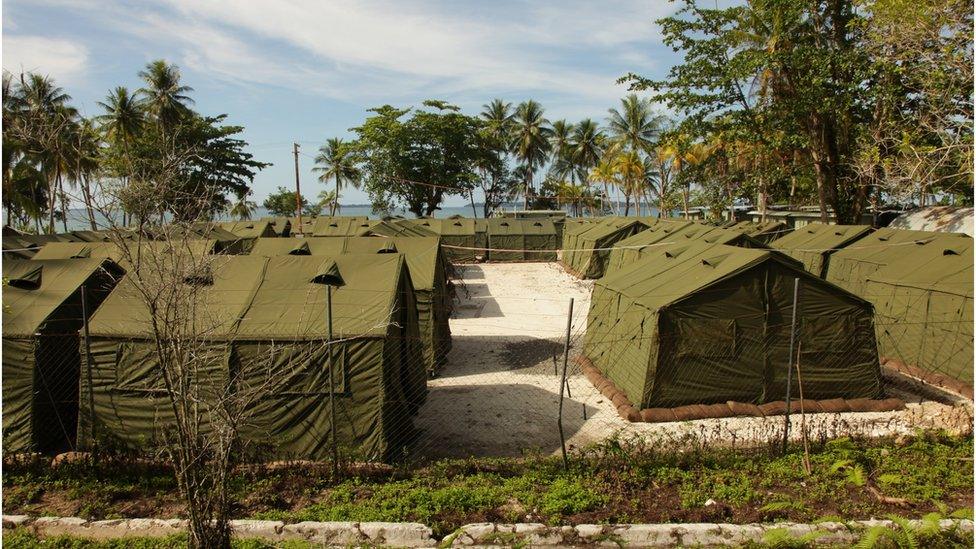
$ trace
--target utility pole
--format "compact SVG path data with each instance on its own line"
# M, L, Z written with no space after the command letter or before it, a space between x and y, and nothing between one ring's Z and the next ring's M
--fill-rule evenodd
M299 161L298 157L299 153L299 143L293 143L293 151L295 162L295 176L297 216L298 226L298 234L302 235L303 231L302 216L302 200L300 190L299 165Z

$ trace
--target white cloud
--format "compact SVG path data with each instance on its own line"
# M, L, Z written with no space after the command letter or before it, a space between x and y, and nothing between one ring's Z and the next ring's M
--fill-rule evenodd
M54 78L60 85L64 86L78 83L87 75L89 61L89 53L87 47L79 42L63 39L24 35L11 35L5 32L2 41L2 64L4 69L13 73L37 71Z
M639 0L564 0L556 4L537 4L520 0L498 0L494 2L443 0L277 0L269 3L234 0L154 0L134 5L122 0L87 1L32 0L79 13L148 44L147 54L155 56L162 52L186 68L237 84L273 85L353 102L412 101L419 97L442 97L460 103L496 96L515 97L541 94L605 104L620 97L626 90L614 82L626 70L647 71L656 65L647 55L650 47L661 42L654 20L676 10L671 2Z
M673 9L666 4L618 0L606 10L585 1L568 2L557 8L498 7L475 4L467 13L456 4L437 6L386 1L360 2L289 0L272 3L250 3L231 0L163 0L173 11L156 15L143 9L136 14L155 38L178 40L186 62L199 70L242 81L276 84L345 99L389 98L423 95L449 95L550 92L604 100L620 96L622 89L613 82L621 71L606 65L638 56L639 42L659 39L652 20ZM120 22L120 31L141 32L128 21ZM588 63L576 63L581 55L589 56ZM525 12L523 17L512 17L520 8Z

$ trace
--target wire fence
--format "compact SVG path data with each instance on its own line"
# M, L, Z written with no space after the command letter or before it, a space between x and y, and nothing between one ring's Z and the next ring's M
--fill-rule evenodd
M423 326L415 292L400 291L383 326L357 330L364 316L353 307L331 315L324 301L286 293L276 300L280 310L334 322L332 337L308 322L287 337L201 336L183 346L192 368L168 372L153 337L121 337L89 330L88 321L109 289L88 288L51 328L30 338L4 341L4 453L83 451L158 456L159 448L174 442L173 401L192 401L206 436L221 422L233 424L248 458L261 462L281 460L414 462L456 457L555 454L626 437L681 437L693 432L717 444L771 443L878 432L878 416L931 398L916 375L895 379L880 364L878 350L912 345L906 332L920 326L929 354L916 366L952 377L962 348L972 345L972 324L961 317L905 319L852 311L840 316L806 305L802 290L794 308L788 300L768 309L732 314L722 309L736 293L725 287L701 290L702 303L673 316L655 314L572 277L551 262L528 265L466 265L455 268L451 300L427 300ZM349 303L375 303L374 295L392 291L348 288ZM281 324L282 318L247 319L256 329ZM24 364L20 376L8 374L9 356ZM169 386L166 375L188 382L178 391ZM450 317L449 333L436 324ZM253 289L225 290L236 297Z
M712 440L731 444L806 436L823 438L877 429L873 415L839 415L848 412L887 412L928 398L903 381L894 384L878 363L878 335L905 324L852 311L848 316L827 315L805 305L802 290L794 323L790 302L775 310L722 316L719 312L729 290L705 290L707 304L688 311L700 316L655 316L599 289L591 294L591 283L574 280L550 263L527 266L459 266L453 302L430 304L432 316L452 316L450 338L421 333L419 317L406 292L383 329L351 334L346 327L360 319L348 310L331 318L336 331L331 339L316 328L288 338L202 337L184 345L194 367L182 372L167 371L152 337L117 337L87 330L91 303L58 321L63 331L39 333L20 340L4 339L4 453L90 451L158 456L158 449L174 441L173 400L193 400L205 434L230 413L250 460L280 460L413 462L452 457L553 454L623 437L674 436L693 427L713 429ZM961 320L938 319L947 341L971 342L972 325ZM165 374L195 385L194 390L167 387ZM445 357L435 376L428 379L431 356ZM322 303L315 301L315 314L330 318ZM89 287L86 301L97 301ZM350 289L366 295L374 290Z

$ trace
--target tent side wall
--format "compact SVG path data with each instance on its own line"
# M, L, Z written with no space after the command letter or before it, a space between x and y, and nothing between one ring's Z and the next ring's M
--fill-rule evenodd
M886 281L868 280L865 286L865 293L870 296L877 309L878 320L877 333L879 349L882 356L896 359L906 364L930 372L948 376L972 386L974 381L973 374L973 298L968 296L891 283Z
M586 251L578 251L574 257L574 262L571 266L576 273L582 278L599 278L604 276L611 248L617 243L646 229L647 225L640 222L633 222L620 227L612 227L605 230L596 230L581 234L576 239L577 247Z
M648 405L666 407L695 403L716 403L731 400L756 403L784 400L786 391L785 365L789 364L789 336L796 271L778 262L766 261L761 268L754 268L705 289L669 308L662 323L661 352L652 396ZM804 274L800 279L797 338L805 399L878 398L883 395L871 307L837 288Z
M33 451L35 447L33 434L34 430L33 412L34 392L35 342L34 338L18 337L3 337L3 370L2 387L3 393L2 408L3 452L7 454Z
M647 310L614 289L598 284L594 288L588 315L584 346L585 354L601 372L624 392L632 403L646 402L649 392L657 351L657 330L658 318L656 312Z

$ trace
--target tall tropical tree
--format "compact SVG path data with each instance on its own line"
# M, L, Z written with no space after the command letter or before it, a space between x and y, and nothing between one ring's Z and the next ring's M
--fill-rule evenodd
M143 79L144 85L139 91L143 98L147 110L164 130L170 130L176 123L188 110L193 101L188 94L194 89L181 83L181 73L178 66L168 63L164 60L160 59L148 63L144 69L137 74Z
M549 171L552 177L560 180L573 177L572 151L572 133L574 129L574 125L563 119L552 122L551 127L551 133L549 137L551 153L551 163Z
M645 186L645 166L642 158L637 151L632 151L622 152L616 157L615 164L615 171L619 175L625 198L625 216L629 215L631 198L635 199L637 210L637 214L640 215L640 197L643 193Z
M312 170L319 173L319 181L324 183L334 179L335 185L335 192L331 196L330 215L335 215L339 210L338 200L342 188L346 183L358 189L362 175L357 165L350 145L346 143L340 138L330 138L320 149L315 158L315 166Z
M605 137L598 123L588 118L581 121L573 127L573 132L571 138L570 160L573 168L573 176L580 181L586 181L588 173L599 163L605 149Z
M604 195L609 199L610 195L609 188L612 185L619 190L618 179L618 174L616 170L615 157L605 151L599 162L590 171L588 179L593 182L602 183L604 190ZM617 200L614 200L614 206L613 210L615 215L619 215L619 205Z
M100 123L107 139L114 144L128 150L129 145L142 130L145 120L145 115L142 103L137 95L131 94L125 86L120 86L115 88L106 96L105 100L96 103L106 112L96 118Z
M249 190L246 194L238 195L232 205L228 213L232 217L243 221L251 219L257 207L256 203L248 199L250 192Z
M534 172L548 160L551 148L550 139L553 131L544 115L544 110L540 104L532 99L518 105L514 118L514 136L512 150L520 165L524 168L525 183L524 209L528 209L528 200L531 190Z
M653 113L651 100L645 98L641 98L634 94L630 94L621 100L621 109L609 109L608 130L615 144L622 149L640 154L650 154L665 122L665 117Z
M485 123L485 133L490 139L502 144L500 148L508 150L514 125L514 113L512 109L512 104L497 98L484 105L479 117Z

